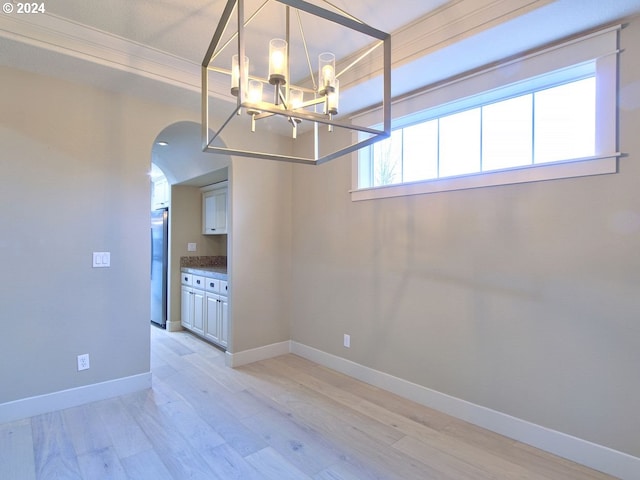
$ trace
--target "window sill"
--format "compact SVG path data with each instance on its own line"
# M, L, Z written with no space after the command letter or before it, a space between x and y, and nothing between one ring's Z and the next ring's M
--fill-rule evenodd
M351 190L351 201L359 201L383 198L434 193L495 186L577 177L617 173L617 160L621 153L616 153L606 156L590 157L582 159L563 162L557 162L517 168L423 181Z

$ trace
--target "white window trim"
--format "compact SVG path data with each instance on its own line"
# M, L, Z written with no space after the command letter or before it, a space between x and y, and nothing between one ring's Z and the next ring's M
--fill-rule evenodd
M442 192L505 185L534 182L548 180L617 173L617 158L621 154L615 153L610 156L602 157L593 157L563 162L558 162L487 172L422 181L365 188L351 191L353 201L369 200L373 199ZM357 176L357 164L353 173Z
M414 122L416 117L424 110L437 108L444 103L455 105L468 103L468 99L475 96L491 95L493 90L520 82L532 77L541 76L563 68L569 68L582 63L595 61L598 81L596 112L596 155L592 157L499 170L452 177L364 188L358 188L358 175L359 161L357 153L352 156L352 201L431 193L577 177L617 173L618 169L617 134L617 88L618 32L622 26L618 25L528 55L425 90L410 97L399 99L393 102L396 117L393 122L395 128ZM496 70L508 69L514 62L518 62L517 78L511 75L504 81L505 75L495 75ZM358 121L362 122L375 117L375 111L360 114Z

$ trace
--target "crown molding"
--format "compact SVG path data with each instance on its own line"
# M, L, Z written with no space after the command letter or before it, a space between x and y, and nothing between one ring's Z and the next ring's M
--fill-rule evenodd
M0 36L49 51L65 55L195 92L201 92L201 68L200 64L49 13L35 15L0 15ZM441 7L392 33L392 68L396 68L485 30L550 3L552 0L452 0ZM373 54L372 65L357 65L341 78L343 89L352 88L360 83L382 75L382 49L377 49ZM210 81L210 92L213 97L229 101L226 83L217 78ZM341 67L347 65L360 56L361 51L340 62Z
M448 3L415 21L393 32L394 40L398 45L394 60L399 66L427 55L447 46L530 12L545 5L550 4L554 0L456 0Z
M34 15L0 15L0 36L12 40L49 51L65 55L105 67L132 74L191 91L201 92L201 68L199 64L179 57L49 13ZM217 96L216 91L218 85L214 84L212 95Z

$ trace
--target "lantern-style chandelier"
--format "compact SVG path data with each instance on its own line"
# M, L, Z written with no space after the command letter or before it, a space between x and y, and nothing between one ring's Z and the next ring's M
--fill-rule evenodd
M325 0L317 0L331 9L327 9L301 0L266 0L246 18L245 0L228 0L202 64L202 116L203 150L207 152L310 164L319 164L347 154L390 136L390 96L391 86L390 35L369 26ZM375 86L380 86L381 93L367 107L381 107L380 129L359 125L350 119L339 117L341 96L340 78L343 74L349 81L349 94L369 99L371 85L363 95L356 83L376 77ZM317 32L321 24L341 29L344 33L343 40L356 31L363 44L345 59L337 62L335 54L330 51L332 36L315 35L314 41L329 44L313 46L319 53L312 57L305 30L309 26ZM294 142L298 139L301 127L308 127L301 132L313 136L313 141L302 142L306 148L290 145L290 152L283 153L283 142L264 142L278 145L274 150L257 147L250 133L261 129L261 122L275 118L280 118L279 130L272 135L281 135L285 125L289 131L288 138ZM268 33L263 26L250 41L254 53L256 44L264 46L264 54L254 63L247 54L251 26L269 4L281 4L284 28L267 42L263 37L276 27L272 17L268 18ZM210 111L210 77L213 74L226 76L229 87L227 99L234 103L227 117L219 111ZM251 119L246 134L225 135L225 141L232 137L242 137L243 145L220 146L222 133L236 118L243 117ZM292 23L297 24L297 56L295 60L295 79L292 55ZM349 134L336 137L331 134L338 129L347 129ZM268 72L252 72L265 64L268 57ZM211 114L222 123L212 129ZM237 20L237 29L230 28L234 14ZM236 48L227 48L235 44Z

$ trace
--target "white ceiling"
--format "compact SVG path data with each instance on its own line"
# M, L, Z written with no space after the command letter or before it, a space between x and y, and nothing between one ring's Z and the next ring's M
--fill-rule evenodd
M45 14L0 14L0 64L109 89L190 108L200 108L200 65L227 0L47 0ZM640 12L640 0L332 0L332 4L375 28L392 34L392 95L397 96L463 72L577 33L615 22ZM356 40L320 30L322 40L330 45L316 47L335 51L338 56L351 54L361 46ZM341 95L341 113L367 107L368 95L359 95L351 104L343 104ZM377 71L371 71L368 78L352 78L350 87L365 80L366 86L376 85ZM220 97L230 101L227 84L214 86ZM245 0L247 13L256 10L263 0ZM262 38L249 47L259 52L268 48ZM329 9L324 0L308 0ZM306 22L305 32L314 28Z

